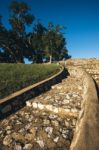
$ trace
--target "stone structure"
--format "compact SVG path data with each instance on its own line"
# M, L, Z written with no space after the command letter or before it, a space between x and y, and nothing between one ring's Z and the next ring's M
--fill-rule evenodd
M88 73L95 79L98 84L99 84L99 59L73 59L69 60L65 63L67 63L67 66L81 66L83 69L87 71L87 73Z
M70 147L71 150L98 150L99 148L99 60L95 59L91 59L87 60L83 59L78 59L74 60L70 60L67 62L67 66L74 66L77 68L78 65L81 68L83 68L82 72L81 74L81 70L79 75L79 69L74 69L77 71L75 72L72 71L72 73L75 77L75 75L81 78L83 78L83 102L81 106L81 110L79 114L79 117L77 123L75 132L72 143ZM86 72L84 71L83 70L86 70ZM93 79L91 77L92 75Z
M27 87L10 95L9 96L2 99L0 99L0 119L1 119L9 115L10 114L11 114L22 108L24 106L25 106L26 101L36 96L41 94L41 93L50 89L52 85L57 84L55 83L62 82L60 81L68 75L68 74L67 70L62 67L60 67L60 71L58 73L47 79L33 85Z
M98 150L99 148L99 119L99 112L98 93L97 95L98 87L96 91L96 84L92 78L88 73L88 72L93 76L98 84L98 74L99 70L98 68L99 60L95 60L91 59L87 60L83 59L77 59L75 60L68 60L66 63L66 67L70 75L66 78L63 79L61 83L57 83L56 85L52 85L50 90L44 93L30 100L26 101L26 106L17 112L4 119L0 121L0 146L1 150L30 150ZM7 105L6 111L10 109L10 105ZM5 110L4 111L5 114Z

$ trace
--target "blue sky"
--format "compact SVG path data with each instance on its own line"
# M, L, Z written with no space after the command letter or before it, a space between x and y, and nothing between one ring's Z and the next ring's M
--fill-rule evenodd
M68 28L65 31L65 36L67 40L67 47L70 55L75 58L78 57L82 58L83 57L87 58L94 57L99 58L99 0L22 0L28 3L31 8L31 11L34 15L35 16L40 19L40 20L43 24L47 25L48 22L51 21L56 24L59 24L64 26ZM0 13L3 17L3 22L7 28L8 26L9 28L8 21L8 14L9 14L8 10L9 2L13 1L11 0L3 0L1 1L0 2Z

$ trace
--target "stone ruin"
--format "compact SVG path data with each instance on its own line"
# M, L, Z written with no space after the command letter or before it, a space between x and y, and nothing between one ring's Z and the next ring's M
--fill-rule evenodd
M99 60L95 59L71 59L65 62L65 67L68 69L69 75L65 78L61 82L51 86L51 89L27 101L26 102L26 106L21 109L15 113L5 118L0 121L0 150L99 150L99 106L98 97L99 91L98 87L99 83ZM64 65L64 62L60 62L60 63Z

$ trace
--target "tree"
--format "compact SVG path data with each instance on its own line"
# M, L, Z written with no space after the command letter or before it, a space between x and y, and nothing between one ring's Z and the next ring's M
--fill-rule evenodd
M45 37L45 47L46 55L50 56L50 64L52 60L52 58L55 60L59 60L60 58L62 59L64 52L66 55L68 51L67 51L65 47L66 43L65 39L62 32L60 31L65 27L58 25L54 25L51 21L48 25L48 28L47 33Z
M26 3L22 2L13 1L10 6L11 15L9 19L9 21L11 25L11 27L12 27L10 32L11 36L10 39L11 37L15 38L15 43L13 40L12 48L16 53L17 58L17 62L24 62L24 57L30 58L33 53L32 49L29 44L27 38L26 27L29 25L31 25L35 18L34 16L29 13L30 8L28 6Z
M44 44L44 38L46 34L47 29L38 21L35 25L33 29L33 33L31 33L30 42L33 50L34 49L35 50L34 61L37 63L41 63L43 60L44 55L45 57Z
M10 6L10 10L11 14L9 20L9 21L14 32L17 32L19 36L23 37L24 36L25 36L26 31L26 27L27 25L31 25L35 18L34 16L29 13L30 9L26 3L22 2L13 1Z
M61 48L61 53L59 59L60 60L64 59L68 59L72 57L68 54L68 51L66 47L65 46L62 50Z
M26 3L22 2L13 1L10 6L10 10L11 14L10 15L9 22L11 26L11 28L10 30L4 29L6 28L2 25L1 18L0 21L0 48L1 46L0 53L0 60L7 60L7 62L22 63L24 63L24 57L31 58L33 54L33 51L28 42L27 37L26 29L27 25L31 25L34 20L34 16L29 13L29 9L30 10Z
M8 32L4 26L3 27L2 21L2 17L0 17L0 63L3 62L9 62L10 58L9 59L9 53L10 53L11 55L11 53L7 45L8 41ZM7 48L8 50L7 52ZM9 52L8 54L8 51L9 51Z
M20 63L24 63L24 58L28 58L27 59L37 63L41 63L44 57L50 57L50 62L52 61L52 57L55 60L59 60L65 58L70 58L69 54L68 56L68 51L66 47L66 41L62 32L62 31L64 28L65 27L58 25L54 25L51 21L48 25L48 27L46 27L39 21L36 22L33 27L33 31L28 33L27 31L27 27L33 23L35 19L35 17L30 13L30 9L26 3L13 0L10 6L10 13L9 22L11 26L11 27L9 30L5 28L3 24L0 16L0 62Z

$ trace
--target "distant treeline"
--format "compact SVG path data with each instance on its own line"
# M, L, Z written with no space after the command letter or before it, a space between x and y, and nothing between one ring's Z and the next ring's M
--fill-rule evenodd
M64 27L58 24L59 25L55 25L51 22L49 22L47 27L46 27L38 20L31 14L29 6L25 3L24 2L12 1L12 2L9 7L9 19L10 29L8 29L3 25L2 21L2 17L0 17L0 63L24 63L24 58L26 58L30 61L38 63L41 63L44 59L49 60L49 57L51 62L52 58L54 60L60 60L64 58L68 59L68 58L72 57L68 55L68 51L66 47L66 40L63 33ZM31 25L32 32L29 32L28 30L28 26L29 26Z

